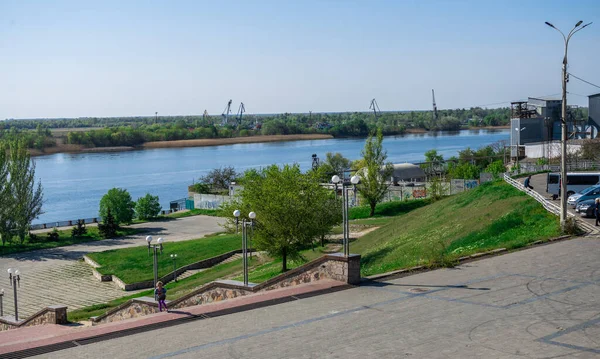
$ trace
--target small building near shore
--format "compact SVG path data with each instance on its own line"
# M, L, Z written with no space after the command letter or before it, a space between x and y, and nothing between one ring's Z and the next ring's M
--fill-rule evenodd
M394 169L391 180L396 186L400 182L424 182L426 179L426 175L422 168L417 165L409 163L404 163L400 164L393 164Z

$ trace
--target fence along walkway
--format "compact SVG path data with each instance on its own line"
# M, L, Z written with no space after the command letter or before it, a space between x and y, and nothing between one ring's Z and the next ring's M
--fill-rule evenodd
M561 208L553 203L552 203L535 191L524 187L520 182L513 179L507 174L504 174L504 180L511 185L519 190L524 192L535 199L537 201L542 204L545 209L551 213L560 216ZM586 230L591 233L597 234L598 230L593 226L582 220L572 213L567 210L567 216L575 219L580 227L582 227Z

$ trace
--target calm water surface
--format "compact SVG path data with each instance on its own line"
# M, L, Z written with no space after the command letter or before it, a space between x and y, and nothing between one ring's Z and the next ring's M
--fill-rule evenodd
M351 160L360 158L365 139L337 139L231 145L208 147L156 149L113 153L60 154L36 157L36 177L40 178L44 192L44 213L33 223L43 223L96 216L100 199L111 187L126 188L135 200L147 193L158 195L163 208L168 208L170 201L188 196L186 187L215 167L232 165L239 171L274 164L297 163L305 170L311 167L313 152L323 159L327 152L339 152ZM446 158L456 155L459 151L468 147L475 149L500 141L509 139L509 130L466 130L452 133L425 134L385 137L383 144L388 153L388 159L395 163L424 161L424 152L435 148Z

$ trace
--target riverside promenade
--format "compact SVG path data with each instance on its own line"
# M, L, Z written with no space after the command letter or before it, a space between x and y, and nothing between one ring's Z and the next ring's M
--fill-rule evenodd
M71 310L112 300L129 294L120 289L111 282L99 282L92 274L91 267L80 260L87 253L122 248L147 245L145 239L146 235L161 236L166 240L165 245L171 242L200 238L207 234L223 231L219 224L222 219L208 216L194 216L166 221L148 222L130 226L141 230L140 234L117 239L110 239L50 249L39 250L3 256L0 256L0 288L5 288L4 305L4 315L13 315L13 292L9 285L7 269L17 267L21 270L21 279L18 294L20 318L24 318L49 305L64 304Z
M534 247L516 252L470 262L451 269L441 269L399 278L384 278L363 281L361 286L316 296L296 293L270 306L242 306L260 298L252 296L242 298L245 302L228 301L228 310L212 315L208 305L179 310L175 313L159 313L144 317L107 325L99 335L85 335L103 327L64 329L60 337L48 327L25 328L21 331L0 333L0 358L10 348L27 348L55 343L50 353L40 346L39 358L195 358L599 358L600 352L600 239L589 236ZM187 316L190 320L175 322L181 316ZM205 306L206 315L197 311Z

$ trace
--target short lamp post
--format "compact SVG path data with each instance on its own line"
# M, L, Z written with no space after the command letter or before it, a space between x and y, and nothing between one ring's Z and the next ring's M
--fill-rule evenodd
M0 292L0 317L4 316L3 311L3 301L4 293L4 289L1 289Z
M334 175L331 180L333 184L334 182L336 193L338 183L341 183L342 189L342 193L343 205L342 209L343 221L343 242L344 256L348 257L350 253L349 246L350 239L349 218L349 196L348 192L351 187L356 194L356 186L360 181L360 177L356 175L351 177L350 181L342 180L338 175Z
M173 265L174 281L177 282L177 278L176 267L177 254L171 254L170 257L172 259Z
M8 269L9 277L9 281L12 287L13 287L14 295L14 303L15 321L18 321L18 307L17 290L17 286L20 287L20 270L15 268L10 268Z
M248 286L248 227L250 227L253 232L254 223L256 216L256 212L250 212L248 215L249 221L245 218L242 219L242 247L243 269L244 286ZM240 210L236 210L232 213L236 219L236 228L238 227L239 219L241 212Z
M150 250L152 247L153 257L153 264L154 284L154 288L156 288L156 285L158 281L158 252L162 253L163 251L163 242L164 242L163 238L158 238L156 242L156 244L151 243L153 240L152 236L147 236L146 239L148 246L148 252L150 256Z

